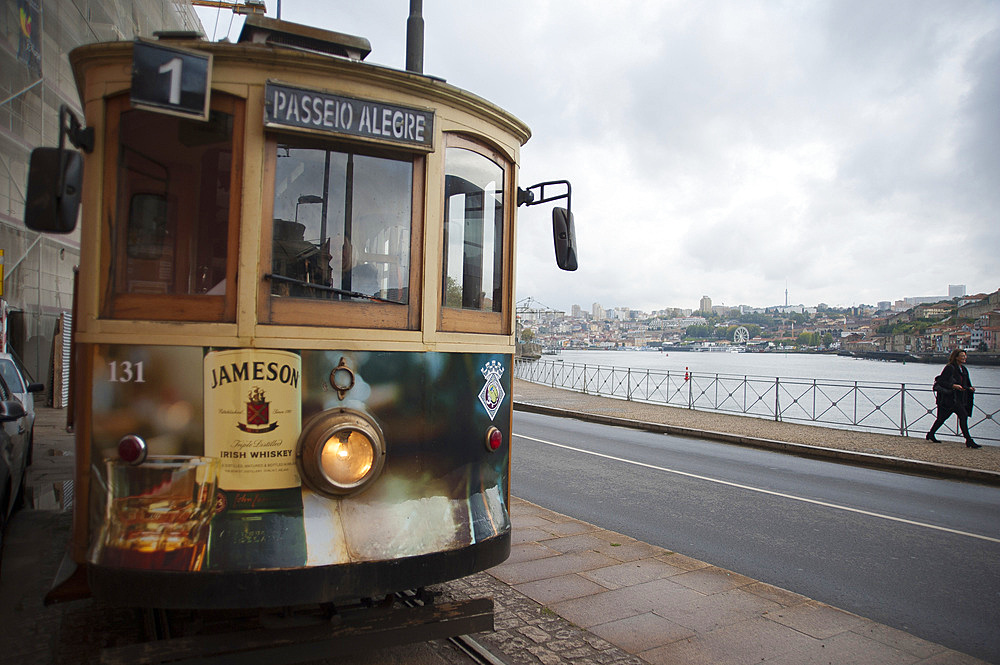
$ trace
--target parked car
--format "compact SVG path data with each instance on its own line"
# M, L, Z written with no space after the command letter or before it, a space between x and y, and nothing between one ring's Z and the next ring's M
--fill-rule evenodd
M22 504L28 459L29 431L25 423L27 412L21 401L17 400L0 375L0 546L2 546L2 535L11 514Z
M20 401L26 412L25 419L23 425L28 435L28 449L27 464L31 465L33 457L33 427L35 419L34 398L33 393L44 391L44 384L30 381L29 375L17 359L11 353L0 353L0 376L15 399Z

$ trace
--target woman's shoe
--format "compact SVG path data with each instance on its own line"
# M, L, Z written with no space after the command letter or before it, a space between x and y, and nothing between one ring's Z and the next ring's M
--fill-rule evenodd
M966 446L969 448L975 448L973 449L981 448L981 445L976 443L971 438L966 440Z
M925 437L927 440L935 443L939 443L941 442L932 435L934 434L929 432Z

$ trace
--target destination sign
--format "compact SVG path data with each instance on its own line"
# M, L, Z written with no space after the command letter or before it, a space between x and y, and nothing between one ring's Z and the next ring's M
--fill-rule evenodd
M371 140L416 146L427 149L432 148L434 111L407 107L376 101L359 99L299 88L268 82L266 87L265 122L269 126L280 126L302 128Z

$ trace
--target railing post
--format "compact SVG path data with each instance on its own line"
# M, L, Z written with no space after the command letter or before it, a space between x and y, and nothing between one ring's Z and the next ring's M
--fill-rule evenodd
M780 421L780 403L779 399L780 389L780 377L775 377L775 421Z
M627 401L631 401L631 367L629 367L627 371L627 382L626 386L627 390Z
M815 423L816 417L816 402L817 382L815 377L813 381L812 400L813 405L812 410L812 415L811 420Z
M900 419L900 436L906 436L905 415L905 383L901 383L901 396Z
M693 373L686 372L685 376L689 386L689 401L688 408L693 410Z
M583 390L584 394L588 394L587 371L587 366L585 363L583 366Z

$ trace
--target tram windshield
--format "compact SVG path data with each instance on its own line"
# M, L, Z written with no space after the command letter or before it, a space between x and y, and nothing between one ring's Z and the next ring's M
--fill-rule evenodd
M411 234L413 162L348 152L278 143L277 152L273 212L272 295L327 300L372 298L402 304L408 303Z

